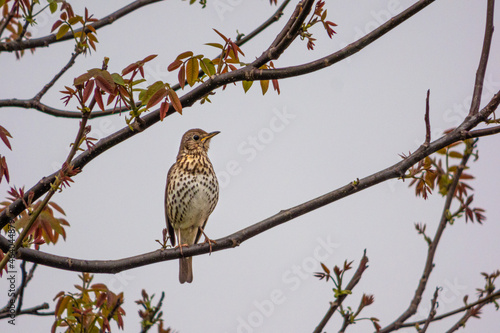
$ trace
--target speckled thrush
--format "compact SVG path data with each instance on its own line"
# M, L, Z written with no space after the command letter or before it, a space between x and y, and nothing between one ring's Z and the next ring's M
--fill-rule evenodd
M172 246L176 245L176 239L182 254L182 247L196 244L204 230L209 216L213 211L218 201L219 187L215 172L207 154L211 138L220 132L214 132L208 133L200 129L191 129L183 135L176 161L168 171L165 198L165 207L166 223ZM179 281L191 283L193 279L192 264L192 257L179 259ZM206 241L214 242L208 239L205 234Z

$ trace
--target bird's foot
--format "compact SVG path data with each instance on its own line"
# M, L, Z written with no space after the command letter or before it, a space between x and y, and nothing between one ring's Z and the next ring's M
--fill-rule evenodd
M183 244L180 244L176 246L175 247L175 248L179 248L181 255L183 255L182 247L187 247L190 245L186 243Z
M204 243L208 243L210 248L210 250L209 254L211 254L212 250L212 244L217 244L216 241L209 238L205 235L205 238Z
M213 240L208 237L205 233L203 229L203 228L199 227L201 228L199 228L202 233L203 234L205 238L204 243L208 243L210 248L210 250L209 254L211 254L212 250L212 243L215 244L217 244L216 241Z

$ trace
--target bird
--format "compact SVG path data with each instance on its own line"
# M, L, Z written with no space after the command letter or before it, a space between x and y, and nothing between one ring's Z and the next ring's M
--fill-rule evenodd
M176 161L169 170L167 176L165 195L165 212L167 229L171 244L175 246L177 240L181 255L183 247L198 243L202 233L205 237L205 242L216 243L207 237L204 231L208 218L216 206L219 196L219 184L211 162L207 154L211 140L219 131L208 133L200 129L190 129L182 137ZM179 261L179 280L181 284L186 282L191 283L193 279L192 262L192 257L181 257Z

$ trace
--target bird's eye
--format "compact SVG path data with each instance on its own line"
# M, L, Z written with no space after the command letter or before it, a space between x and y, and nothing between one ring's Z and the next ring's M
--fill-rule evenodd
M194 135L193 138L195 141L198 141L200 137L198 135Z

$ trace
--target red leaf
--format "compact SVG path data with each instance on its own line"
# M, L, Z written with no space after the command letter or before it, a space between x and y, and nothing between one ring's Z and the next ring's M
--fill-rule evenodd
M146 57L142 60L142 63L145 63L157 57L157 55L150 55Z
M159 103L167 94L167 90L164 88L162 88L155 92L148 101L146 106L148 109Z
M88 99L91 94L92 91L94 87L94 80L90 80L92 81L88 81L85 87L83 94L83 103L85 103Z
M169 108L169 104L163 101L160 107L160 119L162 122L167 113Z
M185 65L183 64L179 71L178 76L179 86L180 84L181 89L185 89L184 88L186 82L185 73Z
M274 90L277 91L278 94L280 94L280 90L278 80L274 79L273 78L272 82Z
M136 63L132 63L134 64L131 64L126 67L122 70L122 75L125 75L137 69L140 66Z
M51 32L55 31L63 22L64 21L59 20L57 21L56 21L52 27Z
M102 98L101 91L98 86L97 88L96 86L94 93L94 97L98 105L102 111L105 111L103 102Z
M168 94L173 107L178 113L182 114L182 105L177 95L174 90L170 89L168 89Z
M184 62L178 59L175 60L175 61L170 64L167 68L168 71L172 71L180 67L183 63Z
M217 34L223 38L226 43L230 40L221 33L217 30L215 29L213 29Z
M8 139L8 137L12 138L11 134L2 126L0 126L0 137L1 139L7 147L11 150L12 150L10 143Z

